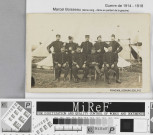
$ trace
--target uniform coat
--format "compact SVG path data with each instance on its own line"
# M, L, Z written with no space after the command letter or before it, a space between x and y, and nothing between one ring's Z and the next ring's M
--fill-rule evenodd
M101 52L97 52L98 53L100 59L100 63L99 68L102 68L103 62L103 56L105 52L104 48L106 47L107 49L109 47L107 43L103 42L96 42L94 45L94 46L96 50L97 51L98 51L100 48Z
M73 54L72 59L73 64L72 69L72 73L75 79L78 79L78 72L79 70L83 70L84 71L84 75L83 78L87 78L88 73L89 71L87 66L83 67L84 63L86 66L86 58L84 54L83 53L79 53L75 52L77 53ZM78 64L79 68L77 66Z
M91 50L93 46L93 44L91 42L87 41L81 43L82 52L87 56L89 54L91 54Z
M54 59L55 57L54 61L55 67L55 78L58 79L59 79L59 78L61 74L62 69L64 72L64 78L66 78L69 72L69 67L68 62L69 58L68 60L68 54L67 54L64 52L59 52L61 53L56 53ZM57 65L59 64L62 66ZM64 65L65 63L65 67Z
M104 55L103 59L104 63L104 69L106 80L109 80L109 70L111 69L115 71L116 73L116 80L119 80L119 70L117 66L118 58L118 57L117 53L111 52L106 52ZM113 68L110 66L114 65L114 67Z

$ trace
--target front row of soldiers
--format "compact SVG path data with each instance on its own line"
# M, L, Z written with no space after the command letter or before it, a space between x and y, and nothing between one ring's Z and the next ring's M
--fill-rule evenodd
M115 41L115 35L110 36L112 40L108 45L106 42L102 42L101 36L97 36L97 42L93 45L89 40L90 36L86 34L85 39L86 41L81 44L80 46L76 43L73 42L73 37L69 36L69 43L64 43L60 41L60 35L56 35L56 41L52 42L47 48L49 52L53 54L53 62L55 70L55 80L59 80L60 78L61 72L63 69L64 73L64 81L66 80L67 76L69 73L69 71L71 71L70 76L72 80L72 74L76 83L79 82L80 78L78 76L78 72L79 70L83 70L84 75L83 76L82 81L86 81L90 69L95 69L97 73L101 76L103 74L101 69L104 63L104 71L106 79L108 84L110 84L109 73L110 70L113 70L116 75L116 81L117 83L121 83L119 79L119 70L117 66L118 60L118 54L122 49L118 42ZM51 52L50 48L53 47L55 52ZM104 48L108 48L108 50L106 53Z

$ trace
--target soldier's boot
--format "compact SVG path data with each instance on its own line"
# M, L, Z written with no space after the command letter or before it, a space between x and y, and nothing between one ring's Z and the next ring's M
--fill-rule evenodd
M121 81L119 79L115 81L117 82L115 83L119 83L120 85Z
M119 78L119 72L117 72L116 75L116 83L121 83L120 79Z
M74 80L75 83L78 83L79 81L76 77Z
M64 77L63 79L64 83L66 81L66 77Z
M108 79L107 83L110 84L111 84L111 81Z
M57 82L57 81L60 82L60 78L56 78L52 81Z
M87 78L83 77L82 81L85 82L87 81Z

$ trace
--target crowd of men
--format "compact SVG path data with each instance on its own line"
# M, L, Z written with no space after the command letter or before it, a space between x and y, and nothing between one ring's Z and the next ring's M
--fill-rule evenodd
M122 51L122 46L116 41L115 40L115 36L113 33L111 36L111 41L106 43L102 41L102 37L101 35L97 37L97 40L94 45L90 40L90 35L85 35L85 41L81 43L81 45L78 44L73 42L73 37L71 36L68 37L69 42L67 43L60 41L61 36L59 35L60 34L56 35L56 41L52 42L47 48L48 52L53 54L53 65L55 69L55 82L56 80L60 80L61 71L64 71L64 82L70 72L70 79L74 78L74 82L78 83L80 80L85 81L86 81L89 73L90 68L91 69L95 69L98 75L101 76L103 75L102 68L103 66L106 79L108 84L110 84L110 80L109 75L110 70L113 70L116 76L116 83L122 83L119 79L119 70L117 66L118 60L118 53ZM83 70L83 78L81 79L78 76L78 72L79 70ZM54 50L52 53L51 48L52 46ZM109 49L106 53L105 48Z

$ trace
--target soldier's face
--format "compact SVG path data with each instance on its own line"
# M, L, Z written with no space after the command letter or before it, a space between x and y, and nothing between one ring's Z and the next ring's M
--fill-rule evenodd
M65 52L65 48L61 48L61 52Z
M73 39L69 39L70 44L72 41L73 43Z
M60 41L58 40L60 40L60 36L56 36L56 40Z
M89 37L86 37L85 40L88 41L89 41Z
M108 47L108 52L112 52L112 47Z
M102 41L102 38L100 37L99 36L98 41Z
M115 37L111 37L111 40L114 41L115 39Z
M77 51L79 54L81 52L81 48L77 48L76 52Z
M97 51L93 49L94 50L91 50L92 55L93 54Z

